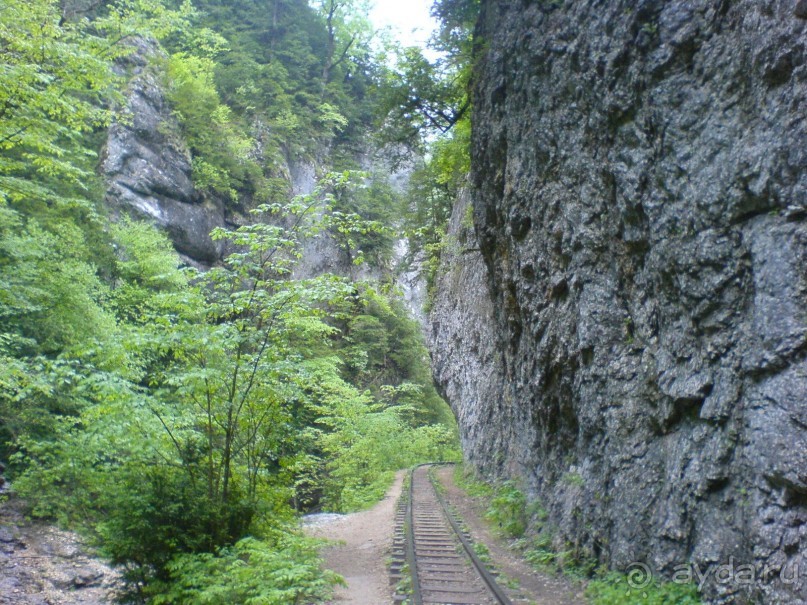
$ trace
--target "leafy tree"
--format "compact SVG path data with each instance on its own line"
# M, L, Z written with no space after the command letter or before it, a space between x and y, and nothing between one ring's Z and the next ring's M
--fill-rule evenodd
M325 22L326 42L321 80L323 92L331 81L335 69L343 65L349 65L352 59L351 50L359 50L361 46L366 46L372 36L372 30L368 20L360 15L367 15L369 11L369 3L365 0L319 0L316 5Z
M65 199L45 183L64 182L79 184L90 175L84 158L95 154L84 145L86 134L109 123L111 118L111 102L121 99L118 92L119 79L113 69L113 59L131 53L134 48L124 43L132 37L150 32L160 38L184 23L191 12L190 4L184 4L179 11L169 11L157 0L139 0L128 2L114 2L106 6L105 14L91 23L86 20L69 21L58 0L5 0L0 7L0 38L4 67L0 75L0 148L4 152L0 164L0 202L18 202L39 199L75 204L85 203L76 198ZM27 178L33 171L40 179Z
M474 41L473 35L481 4L480 0L435 0L432 6L431 14L440 24L440 28L433 42L435 48L446 55L449 61L457 65L466 65L471 63Z
M172 579L181 585L203 565L226 566L229 554L249 534L262 540L292 515L288 502L313 496L335 509L364 506L386 488L391 471L429 456L454 457L454 429L419 426L416 400L363 392L344 380L339 353L339 325L352 315L359 291L347 279L326 275L306 280L291 279L303 239L326 229L334 192L349 182L350 174L336 175L312 194L285 204L264 205L255 211L257 222L232 231L216 230L213 237L227 239L234 253L219 267L200 275L180 269L165 237L140 224L124 221L112 230L118 253L108 305L123 322L114 333L122 350L116 363L103 366L84 353L78 365L65 360L57 377L67 377L64 398L82 403L74 410L55 410L47 433L20 436L18 461L28 466L16 489L34 497L36 513L92 523L112 561L124 567L132 600L171 593ZM391 446L392 435L407 435L407 448ZM405 367L412 362L389 352L390 362ZM390 329L390 339L402 336Z
M230 202L235 202L238 197L238 190L254 192L262 185L262 169L252 157L256 142L239 128L229 107L221 102L214 81L215 62L210 58L180 52L172 55L167 62L168 95L174 106L184 133L193 154L193 171L194 183L199 189L212 191Z
M91 146L91 133L109 123L113 114L109 108L120 102L119 79L113 68L114 60L134 50L126 42L138 32L161 36L186 23L190 5L171 11L155 0L107 3L96 19L76 18L84 14L78 5L51 0L9 1L0 4L0 50L4 67L0 72L0 204L0 347L6 363L0 386L0 447L27 431L40 432L51 422L43 412L76 410L79 399L66 396L72 378L57 377L79 358L105 369L126 361L117 342L114 316L103 305L108 290L98 274L111 265L112 253L105 231L105 221L95 207L100 196L92 174L95 152Z
M320 504L342 510L364 506L384 490L393 470L421 460L456 457L456 434L449 413L432 386L420 333L387 288L328 275L306 280L293 279L302 240L330 231L351 261L389 259L398 198L382 179L363 179L357 187L347 172L331 177L311 195L282 203L285 158L332 143L337 163L349 164L347 150L361 146L379 68L369 50L367 22L357 16L361 2L324 2L320 14L303 0L199 0L204 18L184 2L7 0L0 7L0 148L0 442L0 458L13 455L16 489L30 500L34 514L84 526L111 560L123 568L131 600L157 603L302 602L318 596L333 579L318 573L312 544L287 533L296 508ZM207 274L181 268L169 241L152 227L125 219L112 226L100 209L101 187L92 175L97 139L122 101L115 61L135 48L129 41L139 34L163 39L169 51L165 64L169 96L193 152L196 185L225 198L258 200L253 225L213 232L233 254ZM196 26L200 17L218 28L220 37ZM403 437L406 447L393 447L393 437Z
M429 290L433 287L453 205L464 185L470 166L470 140L471 110L468 87L472 71L474 40L473 31L479 8L478 0L438 0L431 13L441 21L441 28L429 43L437 57L429 60L421 49L409 48L400 50L396 66L385 73L386 81L380 92L381 140L390 143L405 157L414 149L424 160L414 171L410 180L403 211L404 226L409 242L409 264L417 262L424 270Z
M422 138L431 132L441 134L448 133L469 109L469 102L464 86L465 73L443 59L432 62L425 57L422 50L416 47L404 49L396 67L387 73L382 107L386 109L384 139L393 143L406 145L417 149L422 145Z
M398 50L397 64L386 72L379 103L383 125L382 140L392 142L412 149L421 149L424 142L448 133L470 113L468 89L473 63L473 31L479 8L479 0L438 0L433 4L432 14L442 25L429 43L435 58L428 59L421 48L413 47Z
M404 260L409 263L419 262L425 275L429 293L433 289L442 251L446 243L446 234L454 203L460 195L470 168L470 120L467 115L455 125L450 135L438 139L431 144L431 153L421 165L415 169L410 179L403 212L403 226L409 242L410 257Z
M51 0L7 0L0 7L0 46L3 56L4 68L0 74L0 146L4 151L0 166L0 199L7 202L35 197L55 198L53 192L22 176L33 170L47 177L60 177L76 183L88 174L74 160L85 151L82 145L82 134L108 123L111 116L101 103L115 93L116 79L106 54L120 51L105 38L90 33L81 24L63 23L58 2Z
M328 181L327 188L328 203L323 208L320 226L338 245L349 269L350 278L356 278L354 267L367 263L378 268L387 268L393 252L393 225L400 206L399 196L380 175L371 176L366 173L347 170L332 175L339 177Z
M371 118L367 88L371 87L377 67L368 43L372 33L368 21L362 17L363 4L357 1L325 0L311 5L305 0L234 0L228 3L217 0L198 0L197 4L208 15L203 22L229 40L230 50L219 56L215 70L215 81L223 102L229 105L243 121L241 128L259 143L269 178L279 178L286 156L314 155L326 145L336 141L338 146L350 146L361 143L360 138Z
M458 453L455 448L455 435L449 427L442 425L415 427L407 422L404 407L387 407L374 400L369 391L361 392L347 383L336 380L329 380L319 385L317 394L319 418L319 438L322 444L327 473L324 486L324 505L331 510L353 510L365 507L377 501L385 492L395 470L428 460L456 460Z

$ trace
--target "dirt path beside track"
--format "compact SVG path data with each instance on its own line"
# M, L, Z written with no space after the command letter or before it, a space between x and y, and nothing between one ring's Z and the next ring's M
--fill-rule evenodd
M389 580L387 561L393 539L395 508L400 494L405 472L400 472L383 500L370 510L336 517L326 516L322 520L306 526L305 530L308 535L338 541L335 545L327 547L323 552L325 567L342 575L347 583L347 587L338 587L333 600L329 601L329 605L384 605L392 603L393 596Z

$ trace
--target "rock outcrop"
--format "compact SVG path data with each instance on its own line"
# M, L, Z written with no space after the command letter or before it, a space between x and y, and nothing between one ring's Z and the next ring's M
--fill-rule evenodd
M197 190L193 184L191 152L183 138L180 125L167 98L158 60L162 51L154 43L139 39L134 41L137 50L119 65L121 75L131 78L126 93L126 109L123 119L110 125L102 153L100 169L107 187L106 202L115 214L125 213L150 221L165 231L184 261L205 270L231 253L222 241L213 241L209 232L218 227L236 228L255 219L247 211L256 204L247 195L234 207L227 207L213 195ZM326 233L305 241L296 277L308 277L328 272L358 277L379 279L382 274L392 272L392 267L354 266L340 248L336 240ZM315 190L318 178L328 170L327 149L321 149L318 160L290 157L281 158L282 173L288 182L290 196L308 195ZM398 190L404 189L412 168L392 169L384 149L365 153L359 159L367 171L375 173L388 168L390 184Z
M479 52L475 87L471 201L476 235L468 234L441 279L430 328L436 377L458 416L466 452L472 462L486 471L520 478L549 511L557 544L621 569L639 561L668 578L688 570L705 575L704 594L711 603L804 603L807 599L807 118L807 12L798 0L484 1L476 38ZM452 233L462 235L462 207L455 211Z
M435 288L435 295L426 326L427 338L431 351L433 376L443 398L451 404L457 418L462 448L465 460L482 469L497 471L505 461L516 459L517 453L509 447L518 444L515 418L511 415L516 411L505 385L502 350L498 347L493 300L488 295L488 274L473 227L469 220L470 198L464 193L455 205L449 225L447 244L443 250Z
M140 41L138 51L128 59L125 67L133 76L127 92L127 119L113 124L110 128L102 157L101 169L107 185L107 203L117 211L123 211L152 221L167 232L179 253L195 264L208 267L221 257L221 242L214 242L210 237L211 230L224 225L224 207L219 201L202 195L195 189L191 179L192 170L190 153L180 134L180 128L167 100L158 75L150 60L159 52L144 41Z
M26 519L25 506L14 494L3 494L3 501L0 507L0 605L37 605L63 603L74 605L109 605L119 602L123 586L120 572L113 569L92 553L86 543L76 534Z

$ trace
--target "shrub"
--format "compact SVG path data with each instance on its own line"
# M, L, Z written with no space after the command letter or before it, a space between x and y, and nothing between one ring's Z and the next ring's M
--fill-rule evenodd
M244 538L230 548L223 549L216 554L181 555L175 558L170 565L172 583L167 591L154 597L151 601L154 605L180 604L185 605L228 605L236 603L251 603L263 605L285 605L310 602L327 598L333 585L344 581L337 574L321 571L317 541L301 537L295 533L276 532L269 540L260 540L250 537Z
M496 524L505 535L515 538L521 537L526 531L528 520L526 496L510 481L496 487L488 509L485 514L486 518Z

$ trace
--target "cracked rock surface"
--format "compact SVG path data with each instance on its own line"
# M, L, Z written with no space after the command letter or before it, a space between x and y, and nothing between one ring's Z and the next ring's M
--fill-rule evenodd
M475 87L472 180L468 201L457 205L429 328L436 378L457 414L467 458L487 472L519 478L549 511L557 544L621 569L638 560L669 579L682 564L709 575L704 594L709 603L805 603L807 597L807 12L797 0L676 0L541 2L486 0L478 28L479 54ZM719 582L714 572L733 563L754 570ZM463 222L465 203L473 205L473 228Z
M158 69L150 64L158 50L144 40L136 40L137 50L121 67L126 69L131 79L127 93L126 119L113 123L109 129L102 158L101 169L107 185L107 202L112 208L152 222L165 231L178 251L193 263L209 267L222 256L222 244L212 240L209 234L215 228L225 225L225 214L222 202L199 194L192 182L191 154L181 136L180 126L166 97Z
M117 572L90 554L89 550L77 535L45 524L26 521L22 511L24 506L12 496L10 500L0 501L0 605L57 605L64 604L87 605L105 605L114 603L117 592L120 588L120 578Z

